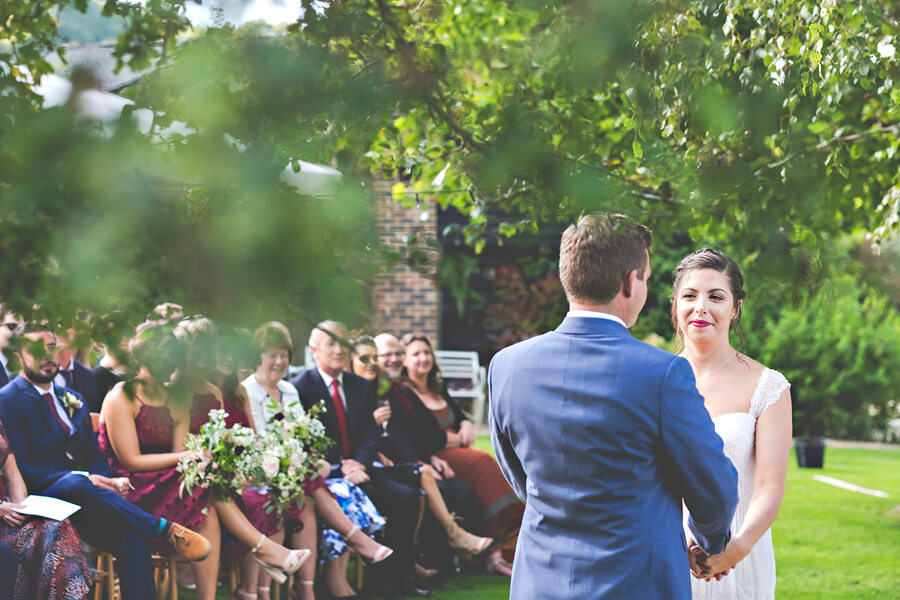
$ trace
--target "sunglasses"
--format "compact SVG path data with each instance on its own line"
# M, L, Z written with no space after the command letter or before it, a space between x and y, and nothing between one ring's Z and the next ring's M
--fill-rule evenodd
M6 323L2 323L2 325L6 327L12 332L14 332L19 328L19 324L15 322L8 322Z
M376 363L377 359L375 355L361 355L357 357L360 362L367 365Z

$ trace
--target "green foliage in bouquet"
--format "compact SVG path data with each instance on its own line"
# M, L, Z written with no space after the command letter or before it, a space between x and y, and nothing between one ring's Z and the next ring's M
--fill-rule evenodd
M276 511L280 514L305 496L304 486L309 479L316 476L318 469L331 440L325 436L325 426L315 417L326 410L322 402L305 411L299 402L293 401L285 405L282 401L269 398L269 406L274 412L267 425L268 430L262 438L261 467L264 484L269 489L269 501L266 508L268 512Z
M253 429L238 425L225 427L226 412L220 409L210 411L210 420L202 426L199 434L190 434L186 440L185 447L191 454L179 460L177 468L181 475L180 494L189 493L196 487L209 488L221 498L234 494L242 494L243 490L263 479L262 470L262 460L263 440L258 437Z

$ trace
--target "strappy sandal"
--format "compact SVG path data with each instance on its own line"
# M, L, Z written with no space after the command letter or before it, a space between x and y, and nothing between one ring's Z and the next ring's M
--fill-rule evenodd
M234 590L230 600L257 600L258 596L257 594L246 592L238 588Z
M299 600L303 595L297 595L296 589L291 589L289 593L289 600ZM314 584L313 580L301 580L300 583L305 586L310 586L311 588Z
M351 551L358 555L365 563L370 565L377 564L385 560L393 554L393 549L380 544L374 555L370 558L362 554L359 544L349 539L361 530L358 526L354 524L351 529L344 537Z
M267 573L276 583L281 584L287 580L287 576L295 572L304 564L311 554L310 549L291 550L281 566L272 565L261 558L258 553L264 542L267 538L263 534L255 547L251 551L254 559L259 565L261 569Z
M450 546L455 549L465 552L474 556L481 554L493 543L493 538L477 536L461 528L457 523L453 522L447 533Z

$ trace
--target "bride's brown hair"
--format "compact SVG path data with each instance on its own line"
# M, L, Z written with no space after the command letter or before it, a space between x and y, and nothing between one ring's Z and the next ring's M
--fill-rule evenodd
M735 316L731 321L731 325L740 341L740 348L744 342L743 334L738 328L741 317L741 301L745 298L746 294L743 288L744 280L737 264L726 254L717 250L708 248L702 248L686 256L677 267L671 300L671 322L676 331L676 348L679 352L684 346L683 333L677 323L676 311L677 295L687 274L698 269L712 269L724 274L728 280L736 312Z

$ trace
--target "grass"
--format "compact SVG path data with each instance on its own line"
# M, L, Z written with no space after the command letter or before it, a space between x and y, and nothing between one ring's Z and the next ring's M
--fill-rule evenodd
M824 469L799 469L792 452L788 469L786 497L773 530L778 575L777 600L810 599L870 600L900 599L900 448L880 450L829 447L826 451ZM509 591L508 581L500 577L485 575L466 575L435 590L433 600L507 600ZM839 489L814 480L816 474L826 475L864 487L888 492L889 497L885 499ZM490 441L485 437L479 437L476 447L490 451ZM178 597L193 600L194 594L183 591ZM227 593L221 590L216 599L227 599Z

